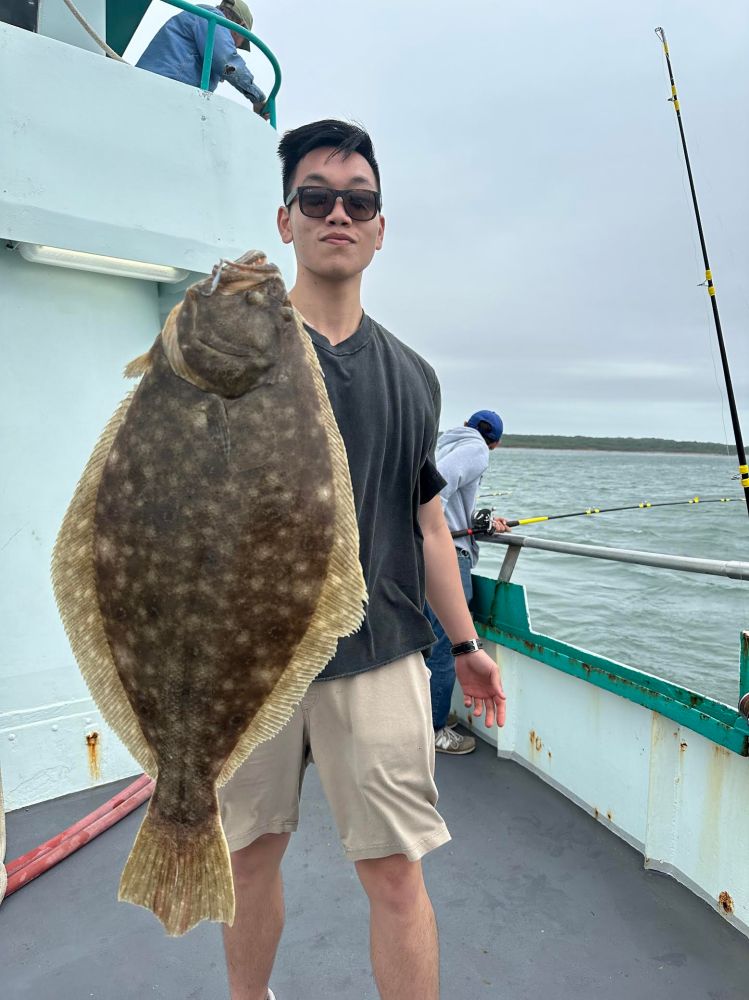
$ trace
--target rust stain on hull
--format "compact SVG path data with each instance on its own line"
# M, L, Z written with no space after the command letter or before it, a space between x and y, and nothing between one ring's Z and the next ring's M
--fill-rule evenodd
M86 741L87 747L89 772L92 780L98 780L100 776L100 754L99 733L96 731L92 731L86 734Z
M732 898L728 892L724 890L719 894L718 901L718 905L722 912L726 914L733 914L734 910L734 903Z

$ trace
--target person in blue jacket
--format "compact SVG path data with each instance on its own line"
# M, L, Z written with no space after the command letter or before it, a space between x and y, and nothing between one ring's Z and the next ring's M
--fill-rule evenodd
M156 34L137 63L137 67L196 87L200 86L209 19L184 11L170 19ZM218 24L216 28L209 86L213 92L221 81L228 82L252 102L254 111L267 119L269 113L263 110L267 99L264 93L254 82L254 78L237 49L242 48L249 50L251 44L244 36ZM212 10L250 30L253 22L252 14L244 0L223 0L218 6L198 5L207 10Z
M439 437L436 447L436 463L439 472L446 482L440 496L447 524L452 532L470 528L481 479L489 465L489 452L499 447L503 432L503 423L499 414L489 410L480 410L473 414L463 426L446 431ZM431 674L430 680L432 712L436 751L456 755L469 753L475 749L475 738L458 732L447 723L456 675L450 640L432 609L427 605L425 610L437 640L427 661ZM464 595L469 602L472 595L471 571L478 561L479 547L472 535L454 538ZM504 518L494 517L493 530L500 532L511 531Z

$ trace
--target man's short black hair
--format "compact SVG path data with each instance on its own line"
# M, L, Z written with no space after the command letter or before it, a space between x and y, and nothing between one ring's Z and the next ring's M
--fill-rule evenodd
M361 154L372 168L376 181L378 191L381 191L380 174L371 138L364 129L353 123L330 119L311 123L286 132L279 144L278 152L282 163L283 191L285 201L292 188L292 183L296 169L302 158L315 149L329 147L344 159L353 153Z

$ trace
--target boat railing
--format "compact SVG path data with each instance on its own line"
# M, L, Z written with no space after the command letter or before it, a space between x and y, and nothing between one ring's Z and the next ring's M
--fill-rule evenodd
M653 567L663 569L725 577L735 580L749 581L749 562L708 559L631 549L626 549L548 539L511 533L499 533L481 537L481 544L505 545L507 549L498 576L499 581L505 583L510 582L522 548L531 548L570 555ZM749 720L749 632L743 632L742 637L742 652L740 664L740 689L739 712Z
M247 38L253 44L266 56L274 71L274 83L265 105L265 109L268 113L271 126L276 129L276 106L275 101L281 85L281 70L278 61L273 53L261 39L245 27L215 12L195 5L184 0L164 0L167 4L206 19L208 24L205 48L204 52L200 88L208 91L213 55L216 25L220 25Z
M749 562L716 560L631 549L625 549L547 539L531 536L506 533L500 533L481 537L481 544L502 544L508 547L499 575L499 581L510 582L521 548L532 548L566 554L648 566L679 571L727 577L738 580L749 580Z

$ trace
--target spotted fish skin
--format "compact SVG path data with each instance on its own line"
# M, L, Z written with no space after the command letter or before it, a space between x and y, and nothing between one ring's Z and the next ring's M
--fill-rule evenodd
M367 595L358 558L358 532L346 457L314 351L299 316L290 305L278 270L253 252L191 288L172 313L148 355L129 366L144 375L131 400L123 402L96 446L63 522L53 556L53 584L63 620L85 679L105 718L145 768L158 776L154 794L122 877L119 897L153 909L171 935L183 933L202 919L233 921L234 902L229 851L220 824L216 789L260 741L271 738L288 719L311 681L333 655L338 638L357 630Z
M310 380L292 322L279 314L275 330L279 359L266 369L263 383L231 400L199 389L173 373L160 342L155 347L152 369L140 385L107 459L97 497L95 543L99 604L118 673L156 760L160 783L154 800L163 815L177 822L196 823L214 804L211 788L236 741L274 686L309 625L324 578L332 540L333 498L329 455ZM258 309L247 309L249 323Z

